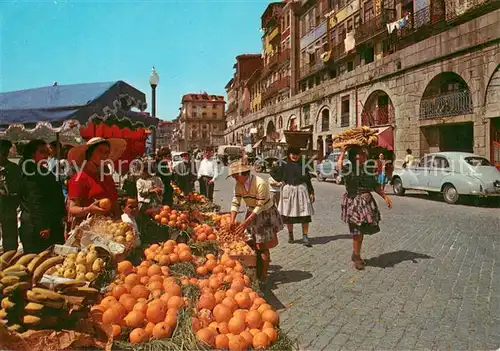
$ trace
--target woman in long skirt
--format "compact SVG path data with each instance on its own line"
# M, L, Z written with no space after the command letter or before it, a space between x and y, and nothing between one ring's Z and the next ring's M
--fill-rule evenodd
M265 180L255 175L251 175L250 167L239 162L235 162L229 167L228 177L233 177L236 181L233 199L231 209L231 226L234 226L242 198L247 206L247 213L241 227L246 230L248 236L246 241L256 250L257 256L257 276L260 282L266 282L270 260L270 249L276 247L278 244L277 234L283 227L282 219L271 197L268 184Z
M315 213L312 204L315 200L314 191L305 158L301 156L301 152L300 148L294 147L289 147L287 151L288 156L285 162L272 170L271 175L278 182L282 182L282 186L278 208L283 218L283 222L287 225L289 236L289 243L294 243L294 237L293 228L294 224L302 224L303 244L308 247L311 247L308 236L309 230L309 224L312 220L311 216Z
M342 198L341 207L341 217L342 221L348 224L353 241L353 252L351 258L356 269L360 270L364 269L365 263L361 256L361 248L364 236L378 233L380 230L379 224L381 217L377 204L371 193L375 192L381 196L385 201L388 207L392 208L392 201L384 192L383 185L378 182L377 169L369 169L367 162L367 151L357 146L354 146L347 149L350 165L343 167L343 163L346 149L342 147L340 156L338 160L338 166L342 171L342 175L345 181L346 191Z

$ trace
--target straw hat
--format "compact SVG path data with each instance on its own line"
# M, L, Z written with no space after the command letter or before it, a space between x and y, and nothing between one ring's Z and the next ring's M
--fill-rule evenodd
M252 169L247 165L244 165L242 162L238 161L237 162L233 162L229 167L228 174L227 178L237 174L241 174L247 172L248 172Z
M94 137L89 140L86 144L74 147L69 151L68 156L68 161L80 165L86 160L86 150L93 145L104 143L108 143L110 147L110 153L108 159L112 161L116 161L121 157L125 150L127 146L127 142L123 139L117 138L111 138L107 139L100 137Z

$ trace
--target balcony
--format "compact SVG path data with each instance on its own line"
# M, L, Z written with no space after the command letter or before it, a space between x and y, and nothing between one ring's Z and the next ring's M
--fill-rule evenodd
M330 58L334 61L337 61L346 56L347 54L347 52L345 50L345 44L342 40L342 42L334 46L332 42L333 49L332 47L332 58Z
M270 85L262 95L262 100L266 100L272 97L277 94L280 90L285 89L290 87L290 77L286 77L276 81Z
M422 29L430 27L444 20L445 16L444 4L442 0L435 0L431 5L423 8L413 14L410 14L407 22L404 28L398 30L398 37L403 38L411 35Z
M309 65L305 65L301 67L300 72L300 78L302 79L315 73L325 68L325 63L321 60L319 60L314 63Z
M387 28L386 24L395 21L396 17L396 11L393 9L383 9L380 15L369 20L358 27L355 31L355 36L356 46L384 32L388 35Z
M226 113L229 114L235 111L236 111L237 107L237 103L235 102L231 102L228 106Z
M427 119L439 117L448 117L469 114L473 112L472 100L468 90L464 90L462 91L456 91L444 93L424 98L420 101L420 119Z
M279 55L280 54L276 53L270 56L269 57L267 66L270 67L271 67L277 64L279 59Z
M363 111L361 117L362 125L371 126L381 126L390 124L395 122L395 111L393 105L384 105L377 107L372 110L368 111Z
M446 0L446 21L451 22L460 21L463 17L463 19L468 20L472 18L494 9L500 7L500 3L495 0L464 0L460 1L454 0Z
M279 53L279 62L282 63L289 60L290 58L291 49L287 49Z

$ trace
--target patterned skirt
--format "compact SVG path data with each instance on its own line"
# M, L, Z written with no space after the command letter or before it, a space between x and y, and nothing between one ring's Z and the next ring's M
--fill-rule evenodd
M280 214L274 205L269 209L261 212L251 221L247 227L247 232L255 243L262 248L271 248L277 246L277 233L283 229L283 222ZM246 218L250 215L252 211L247 211Z
M311 216L314 215L314 209L311 203L306 185L302 184L298 185L291 185L285 184L281 190L278 210L283 217L284 223L307 223L311 222Z
M346 194L343 195L341 205L341 220L349 225L351 235L365 234L369 235L377 233L380 231L379 223L381 219L381 215L376 202L371 193L362 193L364 194L359 194L354 197L350 197Z

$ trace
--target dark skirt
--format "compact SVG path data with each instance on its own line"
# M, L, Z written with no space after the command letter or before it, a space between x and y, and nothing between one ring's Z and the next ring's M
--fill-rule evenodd
M350 198L347 194L343 194L341 206L341 217L342 221L348 224L351 235L365 234L369 235L377 233L380 231L379 223L381 219L381 215L376 202L371 194L372 193L362 193Z

